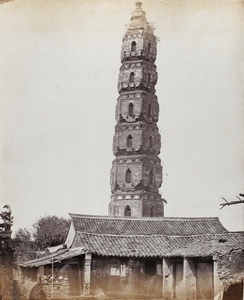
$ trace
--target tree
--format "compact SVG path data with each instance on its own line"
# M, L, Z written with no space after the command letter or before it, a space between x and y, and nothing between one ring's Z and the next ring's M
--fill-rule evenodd
M25 229L19 229L16 233L13 240L13 244L15 251L14 257L16 258L18 262L22 262L30 260L35 258L36 256L36 248L34 242L32 238L32 234L31 233L28 229L24 228Z
M39 251L44 251L48 247L56 246L64 243L69 227L70 221L66 219L55 216L49 216L42 216L33 226L31 230L24 228L17 231L14 237L13 242L15 250L15 257L18 262L22 262L30 260L36 258Z
M43 250L44 250L48 247L59 245L63 243L64 243L69 226L70 222L70 221L63 218L59 218L56 216L46 216L41 218L32 226L34 227L34 231L33 235L35 243L38 249Z
M221 205L221 206L220 210L221 209L227 205L230 206L228 205L233 205L237 204L244 203L244 199L239 198L241 197L236 196L238 199L238 201L234 201L228 202L224 197L220 197L226 202L224 203L219 204ZM244 197L244 194L240 193L239 196Z

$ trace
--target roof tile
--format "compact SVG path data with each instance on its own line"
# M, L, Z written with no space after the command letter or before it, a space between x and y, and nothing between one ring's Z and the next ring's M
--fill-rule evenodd
M105 256L120 256L129 257L134 256L141 257L186 256L200 256L209 255L214 253L223 251L223 245L218 241L225 239L231 245L244 245L244 233L233 233L211 234L205 235L183 236L148 235L142 236L127 236L92 234L90 233L78 232L75 237L78 241L79 246L83 248L86 252L90 252L94 254Z
M183 236L188 235L195 235L211 233L212 234L228 232L227 231L220 222L218 218L125 218L106 217L96 216L87 216L74 214L70 214L74 224L76 231L98 234L128 235L150 235L154 234L175 235L179 235Z

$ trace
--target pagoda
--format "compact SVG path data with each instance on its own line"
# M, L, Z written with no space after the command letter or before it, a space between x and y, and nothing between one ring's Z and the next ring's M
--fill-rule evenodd
M121 64L118 82L118 89L119 95L116 107L116 120L115 133L113 141L113 152L116 158L113 161L111 172L111 201L109 205L109 216L118 217L124 216L129 217L164 217L164 201L159 192L162 182L162 168L159 156L161 145L161 139L157 125L159 110L159 106L155 90L155 86L158 78L155 63L157 52L157 39L155 35L153 26L147 22L146 14L142 9L142 4L137 1L135 10L132 14L131 21L123 39L121 54Z

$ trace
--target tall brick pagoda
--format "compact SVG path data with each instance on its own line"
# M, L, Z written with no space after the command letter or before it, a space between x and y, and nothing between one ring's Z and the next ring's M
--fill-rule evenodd
M161 161L158 156L160 152L161 144L161 139L157 125L159 111L159 107L155 90L155 86L157 82L157 74L155 62L157 51L157 39L154 34L154 28L147 21L145 12L142 10L141 3L137 1L135 10L132 14L131 21L123 39L121 55L121 60L122 64L120 70L118 84L119 97L117 101L116 112L116 120L115 133L113 143L113 152L116 157L113 162L111 173L111 201L109 205L109 215L114 217L118 216L145 217L164 217L164 201L161 197L159 190L162 183L162 170Z

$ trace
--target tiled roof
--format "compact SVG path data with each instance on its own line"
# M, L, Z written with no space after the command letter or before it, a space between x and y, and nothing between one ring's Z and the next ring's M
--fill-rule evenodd
M231 245L230 248L234 245L243 245L244 239L244 235L236 233L208 234L204 235L186 236L147 235L131 236L125 235L121 236L115 235L110 235L94 234L78 232L76 235L72 248L78 246L83 248L85 252L90 252L94 254L105 256L136 257L149 257L194 256L209 256L215 253L222 251L224 243L226 248L227 244Z
M121 235L159 235L157 234L166 235L174 235L185 236L207 234L215 234L228 232L220 222L218 218L128 218L92 216L74 214L70 214L76 231L87 233Z
M222 255L234 249L244 249L244 233L233 233L215 234L192 236L191 237L155 235L149 236L129 236L107 235L80 233L80 232L76 234L72 249L60 249L55 253L21 264L22 267L38 267L44 265L49 265L66 259L84 254L87 252L103 256L130 257L192 257L211 256L217 254L221 254Z
M90 216L74 214L70 214L76 232L72 247L82 247L86 252L90 252L94 254L106 256L143 257L180 256L189 256L210 254L217 251L223 245L218 241L227 240L232 245L243 240L243 234L233 233L229 233L220 222L218 218L138 218ZM215 241L215 248L211 247L211 241ZM200 251L200 243L205 251ZM203 247L206 243L207 247Z
M79 247L75 247L77 248L65 249L60 249L56 252L40 258L33 260L20 264L21 267L37 267L50 264L77 256L81 255L85 253L83 248Z
M72 224L70 231L73 227L75 231L71 234L73 243L70 249L60 249L56 252L47 256L22 264L23 267L35 267L50 264L54 262L63 260L89 252L96 255L124 257L147 257L206 256L210 256L219 253L223 253L232 249L235 245L240 247L244 245L244 233L233 233L229 232L223 227L218 218L119 218L70 214L72 219Z
M218 237L207 236L203 239L199 241L195 241L182 248L179 248L173 251L172 251L171 255L174 256L196 257L207 256L212 256L216 254L224 255L234 250L244 250L244 233L228 233L230 234L225 234Z

